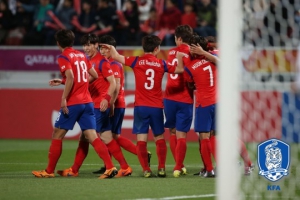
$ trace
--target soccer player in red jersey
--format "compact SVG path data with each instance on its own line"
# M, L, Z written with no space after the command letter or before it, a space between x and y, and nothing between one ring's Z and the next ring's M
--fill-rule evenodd
M187 170L184 166L183 162L185 158L187 146L186 145L186 137L187 133L190 129L192 121L193 115L193 90L189 88L187 84L183 74L168 74L167 83L165 91L164 102L164 111L166 119L165 126L167 128L169 128L170 134L170 148L174 159L176 163L173 172L174 177L178 177L182 174L187 174ZM177 47L170 49L168 55L168 63L176 66L178 61L176 57L176 52L181 52L185 54L185 57L183 57L184 67L191 61L189 45L187 44L192 36L193 31L191 27L187 25L179 25L175 30L175 42Z
M200 45L191 44L190 51L193 54L197 54L205 57L212 62L215 63L219 62L219 59L215 56L218 56L219 52L217 48L217 42L215 37L211 36L207 36L205 39L208 41L207 46L208 52L203 50ZM245 143L241 140L239 138L240 151L240 155L243 160L244 164L244 174L246 175L250 175L254 169L254 165L251 160L248 153ZM217 159L216 150L216 138L215 131L211 131L210 140L211 145L212 153L216 162ZM205 168L202 168L199 173L195 173L194 175L200 175L201 173L205 173Z
M199 133L201 155L206 169L206 173L202 175L205 177L213 177L215 176L211 159L211 146L209 138L211 131L215 131L215 122L216 114L215 116L216 98L216 85L217 79L216 75L217 69L215 64L207 60L202 56L196 56L193 61L188 64L185 69L190 79L190 81L195 83L196 91L196 100L195 123L195 131ZM207 40L203 37L194 34L190 42L192 44L199 44L203 50L207 51ZM178 65L183 65L183 63L178 63Z
M111 68L113 71L116 82L116 88L115 92L116 100L114 104L114 108L113 112L110 117L112 126L112 131L114 139L118 142L118 144L126 150L136 155L137 155L136 149L136 145L130 140L122 136L121 135L121 129L125 112L125 103L124 80L124 70L122 64L112 59L111 56L109 49L102 45L101 47L100 45L100 53L104 56L109 60L111 64ZM105 35L100 37L99 42L103 44L111 45L115 47L116 47L116 42L114 38L108 35ZM101 167L100 170L93 172L94 173L100 173L104 171L106 167ZM149 153L148 156L149 158Z
M68 131L68 130L72 130L77 121L83 132L84 137L91 143L97 153L103 160L110 170L110 173L106 176L110 178L117 174L117 171L112 162L106 146L98 137L95 130L96 128L96 124L92 98L88 90L89 82L89 76L97 79L98 75L94 68L93 69L86 57L83 53L72 48L75 37L73 32L69 30L60 30L54 35L58 46L62 53L58 58L58 62L63 79L53 79L49 81L49 86L57 86L61 84L65 85L62 97L61 108L59 115L55 123L55 127L52 136L52 140L48 156L48 165L46 169L41 171L32 171L33 175L40 178L47 178L54 177L54 170L62 152L62 140ZM72 176L77 176L78 172L76 173L72 173Z
M100 135L100 137L107 147L112 156L119 162L121 168L116 176L117 177L126 176L131 175L132 169L128 165L125 159L118 143L113 139L111 131L111 122L109 117L111 104L115 101L115 81L113 73L111 69L109 61L103 56L99 53L98 48L98 37L94 34L86 34L81 39L81 43L83 46L84 51L89 58L91 64L97 72L99 78L90 83L89 88L90 93L94 103L94 111L96 118L96 130ZM80 141L75 158L73 166L71 167L72 171L78 171L83 161L88 153L88 145L84 141L84 137L81 137ZM107 169L101 177L105 177L109 175L111 170L108 166ZM68 173L68 169L58 171L59 174L63 176Z
M147 142L149 127L150 125L153 132L156 145L156 150L158 158L158 177L166 177L165 165L167 150L166 144L163 133L164 133L163 102L162 91L161 87L163 76L165 72L174 73L183 73L183 67L176 67L168 65L165 61L157 58L156 56L160 50L161 41L157 36L149 35L142 38L142 44L144 52L144 56L135 56L125 57L119 54L118 53L113 46L107 46L110 50L113 59L132 68L135 75L135 82L136 88L135 93L134 122L133 133L137 135L137 153L139 160L144 172L144 177L148 178L153 175L148 163L147 148Z

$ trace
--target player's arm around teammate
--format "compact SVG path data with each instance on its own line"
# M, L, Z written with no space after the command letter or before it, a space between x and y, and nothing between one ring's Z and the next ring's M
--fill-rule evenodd
M190 49L191 54L197 54L205 57L211 62L217 64L219 62L219 58L217 56L213 55L210 53L204 50L203 49L199 44L195 45L196 44L191 44Z

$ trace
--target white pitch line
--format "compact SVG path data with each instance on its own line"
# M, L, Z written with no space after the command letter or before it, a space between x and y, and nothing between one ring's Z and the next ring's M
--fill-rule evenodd
M195 198L203 198L214 197L217 195L215 194L206 194L202 195L197 195L181 196L166 197L158 198L148 198L132 199L135 200L170 200L181 199L185 199L190 198L188 199Z

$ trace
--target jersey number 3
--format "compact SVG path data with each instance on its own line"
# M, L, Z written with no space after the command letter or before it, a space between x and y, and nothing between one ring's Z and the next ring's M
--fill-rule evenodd
M85 62L86 61L76 61L75 64L77 68L77 78L78 82L84 81L82 82L87 82L88 78L87 66Z
M146 83L144 85L145 89L149 90L153 89L154 85L154 81L155 71L152 69L147 69L145 73L147 77L148 82L144 82Z

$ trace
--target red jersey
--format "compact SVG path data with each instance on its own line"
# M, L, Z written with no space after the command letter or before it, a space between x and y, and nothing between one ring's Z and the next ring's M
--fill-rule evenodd
M113 72L110 66L110 62L103 56L98 52L97 53L93 58L90 59L91 66L92 65L96 71L98 75L98 79L91 83L89 87L89 90L91 94L94 104L94 108L100 108L100 103L105 97L108 91L110 84L107 80L106 78L113 75Z
M62 76L63 83L64 81L65 83L66 79L65 71L69 69L73 71L74 76L74 80L72 88L67 98L67 106L79 104L83 104L92 102L92 99L88 89L89 83L89 75L88 70L92 67L89 62L85 55L81 52L69 47L64 50L61 55L58 56L58 62Z
M125 57L125 65L129 66L132 68L135 75L135 106L146 106L150 107L163 108L162 90L161 88L163 76L165 72L175 73L174 72L176 68L173 66L169 66L164 60L156 58L153 54L146 54L139 57L130 56L132 57Z
M120 88L117 99L116 100L115 104L115 108L125 108L125 100L124 83L124 72L122 64L118 62L113 60L113 59L108 60L111 62L111 68L113 71L115 79L116 78L120 78Z
M187 85L184 74L168 74L167 82L165 92L165 99L186 103L193 103L193 91L187 87ZM168 64L172 65L177 66L178 61L176 57L177 51L181 52L186 54L183 58L184 67L185 65L186 67L191 60L191 57L189 51L189 46L186 44L181 44L180 46L173 48L169 50L168 59Z
M216 94L217 74L216 65L204 59L195 59L185 68L186 74L190 80L188 81L192 81L195 83L196 91L196 107L200 106L204 107L216 104Z

